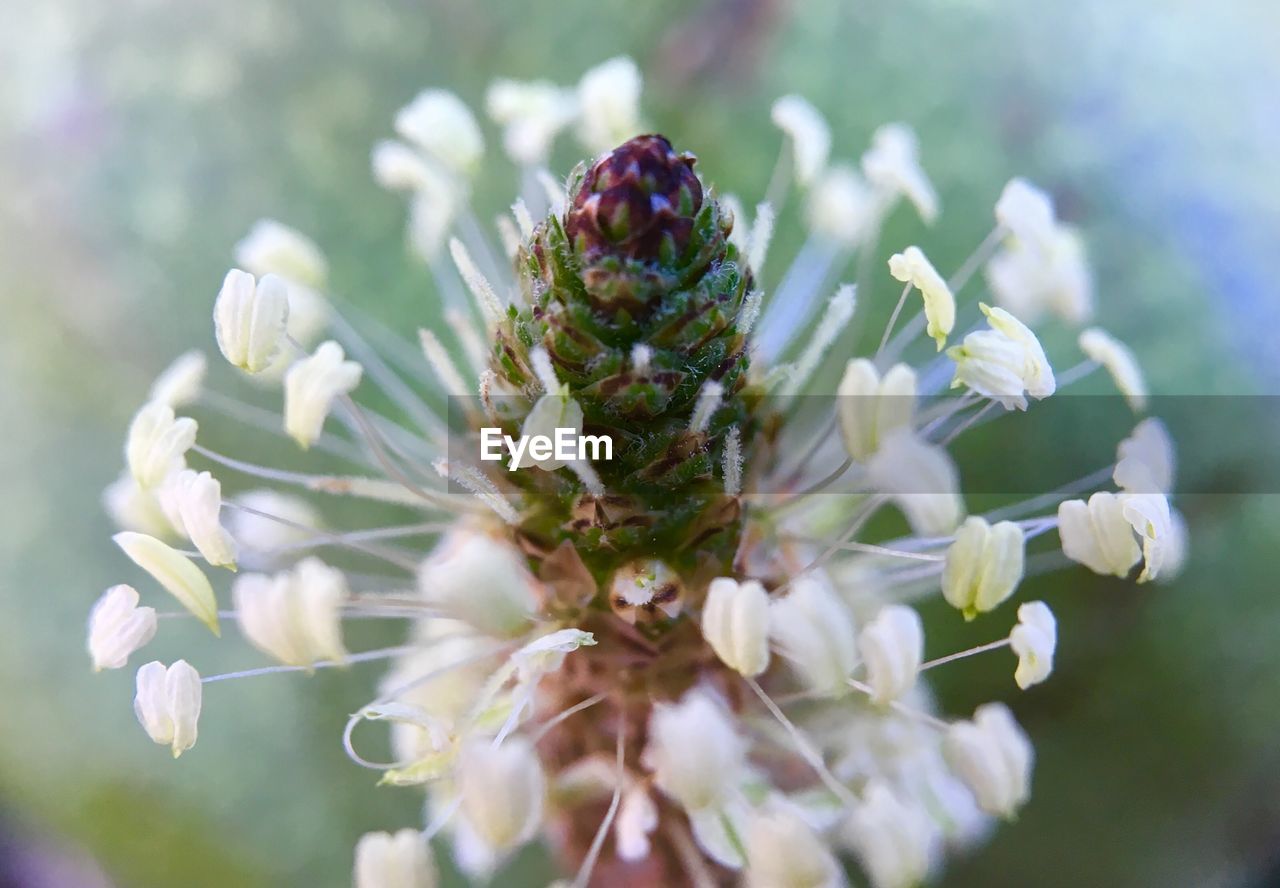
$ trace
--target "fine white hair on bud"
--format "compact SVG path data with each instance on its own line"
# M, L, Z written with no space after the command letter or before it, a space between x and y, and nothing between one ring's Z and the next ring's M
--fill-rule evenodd
M852 811L846 829L846 833L873 888L914 888L924 882L940 838L938 827L920 807L905 803L884 779L875 779L867 785L860 802Z
M207 371L207 359L203 352L195 349L185 352L173 361L154 381L149 393L148 400L153 403L162 403L174 408L184 406L198 399L202 389Z
M235 568L237 551L234 539L224 528L220 518L222 507L221 484L208 472L195 472L189 468L171 474L158 488L157 497L171 524L183 536L191 541L210 565Z
M1022 604L1017 611L1018 622L1009 635L1010 647L1019 659L1015 674L1015 680L1020 689L1024 690L1047 679L1052 672L1057 640L1057 623L1051 610L1044 602L1036 601Z
M156 487L172 472L185 468L185 454L195 443L198 427L196 421L187 417L176 417L173 409L167 403L152 401L143 406L135 415L128 430L125 449L126 461L133 476L141 488L148 489Z
M1014 178L1006 184L995 206L995 214L998 224L1026 247L1046 252L1052 242L1053 234L1057 224L1052 200L1046 193L1022 178Z
M854 248L862 243L876 222L877 210L874 192L856 171L846 165L836 164L822 171L817 180L813 182L809 191L806 211L808 223L815 234L841 247Z
M923 625L915 609L905 605L887 605L858 634L858 649L862 658L873 702L883 706L900 698L914 687L923 659Z
M654 783L660 791L691 813L714 810L728 801L736 792L744 773L746 744L735 728L734 721L721 702L706 689L694 688L674 703L655 704L648 726L648 741L642 756L642 763L653 775Z
M806 822L794 811L780 805L773 810L757 814L750 821L745 838L747 853L746 888L778 888L783 885L798 888L843 888L847 884L839 863L830 849Z
M303 449L308 448L318 440L322 433L324 423L336 398L350 393L359 383L364 371L359 363L347 360L341 346L335 341L326 341L319 346L311 356L297 361L289 368L285 378L284 429Z
M237 264L257 277L275 274L307 287L320 288L324 286L328 271L327 262L322 252L315 242L300 232L273 219L262 219L254 224L246 236L236 244L234 255Z
M771 601L769 619L770 635L782 656L793 665L809 689L816 693L834 696L845 692L847 679L851 676L858 659L854 621L852 615L824 578L806 575L793 580L789 592Z
M215 300L214 313L216 340L223 355L231 364L249 373L259 373L271 366L281 352L284 341L289 309L289 287L285 279L271 273L256 281L253 275L239 269L230 269Z
M372 832L364 834L356 844L353 880L354 888L436 888L438 879L434 855L422 832L414 829L403 829L394 833Z
M628 57L620 56L608 60L589 70L582 76L577 87L577 100L580 117L579 136L588 150L599 153L611 150L619 144L640 133L643 128L639 106L643 82L641 74L634 61Z
M1117 449L1117 460L1113 475L1116 485L1126 492L1135 493L1157 493L1170 494L1173 489L1176 471L1176 452L1172 438L1163 422L1154 417L1148 417L1137 424L1129 436L1121 441Z
M523 737L511 737L498 747L485 739L477 739L466 744L460 752L457 776L457 785L462 815L475 835L495 852L502 853L517 847L532 838L542 822L546 786L543 771L533 748Z
M116 534L112 539L132 561L146 572L216 635L220 634L216 598L207 577L187 556L157 539L140 533L125 531Z
M721 661L740 674L751 678L765 671L770 660L768 643L769 619L769 597L760 583L753 581L739 583L732 578L720 577L710 583L703 607L701 626L703 636Z
M436 551L422 563L418 576L418 585L424 600L441 608L448 615L462 620L481 632L498 637L515 635L528 626L536 605L535 582L515 548L483 533L463 531L444 540Z
M484 139L476 119L465 103L454 93L440 89L428 89L419 94L396 114L394 125L396 132L423 152L429 158L455 175L466 177L475 172L484 153Z
M980 614L993 610L1010 597L1021 581L1025 567L1025 534L1020 526L1012 522L1004 521L991 525L981 517L974 516L967 519L957 532L954 541L946 553L941 583L944 597L949 604L961 612L968 621Z
M802 186L809 186L826 167L831 145L831 132L826 120L814 106L800 95L788 95L775 100L770 114L774 123L790 139L796 182Z
M882 440L898 429L910 426L913 418L917 388L917 378L914 370L904 364L894 365L882 377L871 360L860 358L849 361L837 389L837 414L843 441L847 452L856 461L865 462L879 450Z
M902 122L882 125L873 133L871 146L861 157L862 170L868 181L891 199L901 196L910 201L924 222L931 225L936 220L939 210L937 194L919 162L919 143L913 130Z
M972 720L955 723L947 731L944 742L945 753L953 769L973 793L980 808L986 813L1006 818L1011 818L1029 797L1033 754L1031 743L1006 706L999 703L989 703L978 707Z
M1102 365L1110 375L1116 387L1134 412L1140 413L1146 410L1148 399L1148 389L1138 361L1131 350L1121 342L1100 328L1095 327L1083 330L1078 339L1079 348L1091 359Z
M341 610L350 595L343 573L313 557L307 557L290 570L273 575L246 574L237 578L231 591L241 633L257 648L285 665L308 667L320 661L341 662L348 656L342 642Z
M918 246L909 246L903 252L895 254L888 260L891 275L897 280L909 284L922 293L928 335L934 339L940 352L954 327L956 310L954 297L948 285Z
M196 744L197 728L202 702L202 688L199 673L184 660L178 660L167 668L157 660L141 666L136 675L135 715L149 737L158 744L170 746L175 759Z
M89 617L87 648L96 671L121 668L126 665L130 655L144 646L154 637L157 627L156 611L150 607L138 607L139 595L133 587L121 583L106 590L94 605Z
M1026 394L1038 400L1051 396L1056 388L1055 376L1040 343L1033 332L1015 317L1003 309L980 304L981 309L988 319L988 329L968 333L961 345L948 349L948 355L957 363L952 387L966 386L978 394L997 401L1007 410L1028 408Z
M881 438L880 447L867 464L868 475L876 490L890 496L904 514L915 532L924 535L938 535L951 533L964 517L965 509L959 490L959 474L952 459L942 447L927 442L908 427L900 427Z

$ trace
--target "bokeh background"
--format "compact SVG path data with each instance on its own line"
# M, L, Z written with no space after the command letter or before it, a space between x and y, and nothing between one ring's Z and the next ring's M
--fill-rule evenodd
M367 156L398 108L425 85L449 86L477 106L494 75L572 82L590 65L626 52L646 70L646 113L659 129L699 155L703 175L751 200L765 188L779 144L767 111L778 94L801 91L830 117L837 156L857 158L877 124L902 119L916 127L945 212L929 232L900 212L882 240L892 247L919 240L941 268L954 267L990 229L990 207L1007 177L1020 172L1053 191L1066 218L1083 228L1096 268L1101 322L1135 348L1157 393L1266 394L1280 389L1280 58L1280 7L1269 0L938 0L503 0L259 0L243 4L210 0L0 0L0 525L0 885L141 888L344 885L359 833L416 822L418 803L412 791L374 790L368 773L347 765L337 741L344 715L367 698L375 672L273 677L209 689L200 746L176 764L142 735L131 716L132 671L92 676L82 648L85 609L122 570L98 496L119 469L122 433L154 373L193 342L211 347L210 304L236 241L259 216L274 216L314 236L330 256L334 290L378 319L411 330L436 314L429 276L404 250L402 201L372 184ZM1138 588L1071 569L1037 586L1060 614L1062 642L1056 678L1014 702L1038 749L1035 798L1021 818L941 875L943 886L1258 886L1280 884L1280 609L1276 567L1280 497L1196 494L1179 502L1193 524L1193 562L1175 585ZM943 671L938 693L956 712L1011 691L1004 663L975 662ZM503 207L516 182L497 153L476 198L487 217ZM1187 450L1275 449L1276 439L1246 441L1207 420ZM199 652L205 673L256 661L248 649L231 642ZM549 874L535 854L500 876L499 885L545 886ZM994 473L1018 440L971 447L975 473ZM1212 490L1221 460L1189 459L1199 490ZM774 256L794 249L800 237L784 218ZM166 660L189 650L161 635L153 655ZM1231 476L1232 489L1251 489L1247 459ZM556 161L566 170L575 149L567 138Z

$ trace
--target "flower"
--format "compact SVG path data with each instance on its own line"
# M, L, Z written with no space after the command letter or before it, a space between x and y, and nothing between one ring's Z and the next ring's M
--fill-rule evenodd
M1022 408L1058 387L1038 333L1025 324L1053 314L1079 324L1090 307L1083 237L1057 220L1044 193L1015 179L999 198L996 232L945 276L915 247L877 251L904 199L929 223L938 213L914 134L901 123L878 128L860 160L835 146L822 115L798 96L773 107L784 134L779 174L793 173L803 202L798 222L783 207L789 175L778 175L769 196L726 197L706 181L696 158L663 135L642 133L640 68L622 57L589 70L576 85L498 80L486 93L522 192L495 220L487 201L496 180L487 172L487 131L456 94L426 89L395 117L396 139L376 143L371 172L381 186L405 193L407 242L439 284L440 322L418 331L419 356L395 331L343 316L327 289L328 263L314 242L279 222L259 222L235 249L235 261L212 307L219 350L258 381L283 384L282 421L263 423L262 390L251 404L209 388L198 352L180 358L158 380L130 427L122 475L103 494L123 551L216 634L221 613L266 663L206 677L205 681L386 666L371 700L343 703L345 754L387 785L415 788L427 803L421 832L368 833L355 849L358 888L420 888L437 880L428 842L446 843L461 873L486 881L522 845L545 840L577 884L819 886L844 884L836 854L851 850L874 888L907 888L942 867L944 852L984 840L993 816L1010 816L1028 799L1032 748L1010 713L998 703L958 723L930 695L932 670L959 659L1011 647L1021 688L1045 679L1057 639L1052 613L1027 603L1009 636L924 661L924 620L938 594L968 619L1004 607L1018 585L1055 561L1024 556L1027 540L1107 573L1128 574L1142 560L1140 581L1175 576L1187 551L1186 525L1170 504L1174 456L1166 429L1149 419L1117 451L1116 492L1061 503L1040 495L968 519L951 445L994 405ZM138 671L137 715L150 736L178 753L194 744L202 679L185 661ZM96 668L118 668L153 635L157 615L127 586L115 586L94 606L87 645ZM921 290L924 316L895 330L900 304L872 356L838 348L860 302ZM477 444L565 430L609 442L608 457L486 460ZM1000 306L946 355L956 363L953 397L938 391L948 363L934 354L953 332L968 273L996 246L986 272ZM286 435L318 452L291 466L251 434L209 435L195 446L204 409L247 420L252 433ZM573 132L591 154L566 178L548 166L560 133ZM347 620L402 624L393 647L368 647L374 633L349 631ZM192 554L170 546L185 535L208 563L256 571L211 582ZM793 259L769 255L776 225L797 224L778 244L804 243ZM252 488L225 499L213 472ZM392 758L368 751L384 730Z
M1020 658L1014 678L1019 687L1024 690L1047 679L1053 668L1053 657L1057 640L1056 621L1052 612L1043 602L1036 601L1020 605L1018 612L1018 623L1012 631L1009 638L1011 648Z
M194 445L197 432L197 421L186 417L176 418L173 409L166 403L153 401L145 405L138 411L130 425L126 446L126 460L137 484L144 489L154 488L172 472L185 467L185 454Z
M270 367L282 350L289 311L289 292L287 282L276 275L269 274L256 281L252 275L238 269L228 271L215 303L214 312L216 338L221 352L230 363L249 373L258 373Z
M152 607L138 607L139 595L133 587L122 584L109 588L95 604L90 614L87 646L96 671L121 668L125 666L130 655L144 646L154 637L157 627L156 612Z
M1118 390L1123 394L1131 409L1139 413L1146 409L1148 396L1147 389L1141 370L1133 353L1122 343L1101 329L1094 327L1080 333L1078 342L1080 349L1091 359L1103 365L1110 374Z
M319 439L326 418L335 399L348 394L359 384L363 371L359 363L345 360L343 348L336 342L328 341L321 344L311 356L298 361L289 368L285 378L285 430L305 450Z
M116 534L112 539L132 561L148 573L189 611L204 623L215 635L219 635L217 604L211 585L201 570L186 556L157 539L140 533L125 531Z
M769 596L758 582L739 583L732 578L722 577L711 581L703 608L702 635L721 660L742 675L752 677L760 674L767 668L769 661L768 635L769 609Z
M221 524L220 517L222 506L221 485L210 473L184 469L173 473L163 482L157 492L159 502L173 528L192 542L208 563L214 566L224 566L234 569L236 562L236 546L234 540Z
M900 428L909 427L913 417L917 390L916 373L906 364L896 364L882 376L871 361L862 358L849 361L837 391L837 411L843 441L850 457L864 463L880 449L881 440Z
M858 649L863 659L868 683L872 690L871 698L876 704L885 705L902 696L913 687L923 661L923 627L919 616L913 608L902 605L890 605L883 608L870 623L866 625L858 635Z
M955 299L945 280L941 276L918 247L909 245L906 250L890 257L889 264L890 272L894 278L918 289L921 293L924 301L928 335L934 338L940 352L954 326L955 318Z
M826 166L831 144L831 136L828 124L818 110L800 95L787 95L776 100L772 107L771 116L775 125L785 133L790 140L797 182L803 186L811 185Z
M947 756L959 775L973 792L982 811L1010 819L1029 797L1033 751L1028 738L1003 704L991 703L978 707L972 721L955 723L947 731L945 742Z
M201 679L197 671L184 660L178 660L168 667L157 661L147 663L138 670L136 678L137 689L134 704L136 716L151 739L159 745L170 745L174 759L195 745L197 738L197 727L202 701Z
M982 304L981 309L988 319L989 329L968 334L961 345L948 350L948 355L957 363L952 387L966 386L978 394L997 401L1008 410L1014 409L1025 410L1027 406L1026 394L1039 400L1054 394L1056 387L1053 371L1035 334L1007 311Z
M981 613L993 610L1011 595L1023 578L1024 568L1025 534L1017 524L1005 521L991 525L983 518L975 516L967 519L956 534L955 541L947 550L942 580L942 591L947 602L962 612L968 621Z
M343 574L312 556L297 563L296 568L273 575L245 574L237 579L231 591L240 628L245 637L256 647L285 665L309 667L320 661L342 662L348 655L342 643L341 610L350 595Z
M437 881L435 861L429 845L419 830L403 829L393 834L385 832L370 832L361 837L355 848L354 888L435 888Z

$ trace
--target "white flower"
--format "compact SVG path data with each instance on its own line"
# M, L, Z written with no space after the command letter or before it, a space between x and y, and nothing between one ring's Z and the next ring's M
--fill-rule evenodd
M139 595L133 587L121 584L109 588L94 605L90 615L87 647L96 670L123 668L131 654L144 646L154 637L157 627L156 611L150 607L138 607Z
M327 262L320 248L309 238L292 228L272 219L263 219L256 222L247 235L236 244L234 256L236 263L258 278L268 274L275 274L307 287L316 288L323 287L328 273Z
M637 783L624 790L621 799L614 831L616 852L620 860L632 862L648 858L651 848L650 834L658 827L659 813L657 806L645 785Z
M881 377L873 362L866 359L854 359L849 362L837 390L837 412L843 441L848 454L859 462L865 462L879 450L882 440L899 428L910 427L914 412L917 389L917 379L914 370L905 364L894 365Z
M914 888L925 881L937 841L937 830L928 814L922 807L903 801L883 780L875 779L865 789L861 802L851 813L846 831L873 888Z
M993 610L1013 593L1023 577L1025 557L1025 534L1019 525L1004 520L992 526L980 516L969 517L956 534L955 541L947 550L942 579L942 591L947 602L962 612L966 620L973 619L979 613Z
M944 747L948 761L957 774L974 794L980 808L989 814L1010 818L1029 797L1033 750L1029 740L1006 707L998 702L979 706L972 721L963 721L952 725L945 734Z
M864 662L867 684L872 688L872 700L879 705L884 705L900 698L914 687L923 659L923 627L919 616L913 608L903 605L886 605L858 634L858 649Z
M957 363L952 388L965 385L980 395L998 401L1007 409L1025 410L1028 405L1024 392L1039 400L1052 395L1056 388L1053 371L1035 334L1015 317L1003 309L980 304L983 313L987 316L989 329L968 334L961 345L948 349L948 355Z
M184 469L170 475L158 489L157 496L172 526L193 543L210 565L234 568L236 561L236 547L234 539L223 527L220 520L222 501L220 483L209 473Z
M947 534L954 530L964 516L965 510L959 491L959 477L954 463L944 448L927 442L912 432L909 427L903 427L882 438L880 447L867 466L869 478L875 489L891 496L907 518L914 532L924 535Z
M494 121L504 126L503 144L507 154L516 163L527 166L539 166L545 164L554 139L578 114L577 99L573 91L565 89L545 80L526 82L499 78L491 84L486 94L486 111Z
M857 172L849 167L838 164L823 170L810 188L806 210L809 225L813 230L836 244L846 248L856 247L864 240L877 219L877 207L874 193Z
M323 425L335 399L350 392L359 384L363 371L359 363L346 360L342 346L331 340L321 344L312 355L296 362L289 368L285 378L285 397L284 426L287 433L303 448L309 448L322 435Z
M742 675L752 677L763 673L769 662L768 634L769 608L769 597L761 584L754 581L739 583L730 578L723 577L711 580L702 614L702 634L720 660Z
M932 224L938 215L938 196L919 162L919 145L915 134L909 126L897 122L879 127L873 135L871 148L862 156L861 163L863 172L870 183L891 197L904 196L910 201L926 224Z
M1098 574L1126 577L1142 555L1132 527L1124 513L1124 497L1113 493L1097 491L1086 501L1072 500L1061 503L1058 512L1058 528L1064 554L1072 560L1082 564Z
M196 400L200 394L207 371L207 360L204 354L198 350L190 350L179 356L154 380L148 398L150 402L166 404L173 408L184 406Z
M956 309L954 297L946 282L917 246L909 246L903 252L891 256L888 263L891 275L899 281L910 284L921 292L924 303L928 335L934 338L940 352L954 326Z
M705 690L697 688L689 691L676 703L656 703L648 727L648 740L641 759L644 767L652 772L655 786L690 812L697 812L716 808L735 794L745 766L746 743L736 732L733 719L717 699Z
M153 491L143 489L130 472L126 471L103 491L102 503L111 520L119 529L133 531L160 538L174 537L175 531L158 502Z
M425 600L438 606L449 615L460 619L486 634L502 637L516 634L526 627L536 606L535 581L526 568L522 556L511 546L500 542L482 533L464 532L445 540L437 551L423 563L418 576L418 585Z
M831 145L831 135L829 126L819 111L800 95L787 95L776 100L771 109L772 120L790 139L796 179L801 186L809 186L826 167Z
M1048 311L1073 324L1085 323L1093 314L1093 283L1082 239L1078 232L1064 226L1054 230L1045 249L1030 247L1019 241L1005 246L994 255L986 267L986 276L997 304L1030 324L1034 324Z
M321 661L341 662L348 656L342 642L341 609L350 596L343 573L312 557L301 560L292 570L273 575L248 574L238 577L231 590L240 631L255 647L286 665L309 666Z
M187 556L154 538L140 533L124 531L116 534L112 539L132 561L148 573L189 611L198 618L216 635L220 635L216 599L210 583L201 570Z
M241 562L252 569L259 569L273 565L280 558L280 550L292 550L314 539L323 521L314 506L304 498L268 489L259 489L237 495L227 517L227 527L239 550Z
M197 725L203 699L199 673L184 660L178 660L167 668L160 662L153 661L141 667L136 676L135 714L150 738L158 744L169 745L175 758L195 745L197 738Z
M1028 248L1049 252L1057 225L1052 201L1046 193L1020 177L1007 182L995 207L995 213L998 223L1015 238Z
M354 888L435 888L438 883L435 862L431 849L420 830L404 829L393 834L382 832L370 832L362 836L355 847Z
M269 273L256 283L253 276L238 269L232 269L227 274L215 302L214 313L216 339L223 355L232 364L249 373L258 373L270 367L282 351L289 309L289 285L283 278Z
M541 824L546 788L543 772L534 749L526 739L517 736L509 738L496 749L488 739L476 739L465 744L459 756L457 783L462 815L477 837L496 853L518 847L532 838Z
M1015 680L1019 687L1024 690L1047 679L1053 668L1053 659L1057 641L1057 630L1056 621L1050 608L1041 601L1022 604L1018 610L1018 623L1013 629L1009 637L1011 649L1020 659L1015 674Z
M484 141L480 128L468 107L453 93L438 89L429 89L422 92L396 114L394 128L399 135L419 148L431 159L456 174L466 176L475 171L483 155Z
M845 604L838 598L824 578L805 575L794 580L786 594L771 601L769 618L770 636L783 656L792 663L811 690L823 694L836 695L845 691L847 681L857 663L857 652L854 621Z
M630 138L640 134L643 127L640 118L639 104L642 87L642 77L635 63L629 58L620 56L609 60L587 71L580 80L577 89L577 100L581 116L580 127L580 139L589 150L598 153L609 151Z
M780 807L773 812L756 814L752 819L746 834L747 865L746 884L749 888L842 888L846 883L842 869L828 847L794 811Z
M1079 347L1089 358L1103 365L1111 376L1117 388L1135 412L1142 412L1147 408L1148 390L1140 367L1135 356L1128 347L1101 329L1094 327L1081 332L1078 341Z
M196 421L187 417L177 418L169 405L161 402L149 402L136 413L128 430L125 451L126 461L133 476L142 489L156 488L171 472L185 468L185 454L194 445L198 427Z
M1119 488L1131 493L1171 493L1174 485L1176 466L1176 454L1172 439L1163 423L1158 418L1150 417L1138 423L1129 437L1121 441L1117 450L1117 461L1112 477Z

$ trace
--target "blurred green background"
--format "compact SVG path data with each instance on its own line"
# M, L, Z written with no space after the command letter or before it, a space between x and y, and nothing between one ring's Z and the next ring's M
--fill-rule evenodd
M366 699L377 672L270 678L209 688L199 748L175 764L139 732L131 713L132 671L92 676L82 648L86 608L124 569L97 498L118 470L123 429L155 372L191 343L211 346L210 304L236 241L259 216L274 216L314 236L330 256L334 290L381 320L410 330L436 314L427 273L404 252L402 201L372 184L367 156L398 108L426 85L448 86L479 107L486 83L496 75L574 82L585 68L624 52L646 70L645 112L660 130L699 155L702 175L751 201L765 189L779 142L767 111L778 94L802 92L830 117L837 156L856 160L877 124L902 119L916 127L945 212L929 232L900 212L882 242L895 248L918 239L941 268L955 267L990 228L993 201L1009 175L1024 174L1054 192L1064 216L1084 229L1097 272L1100 322L1134 346L1159 394L1274 393L1280 378L1280 60L1280 7L1268 0L1048 0L1034 4L985 0L714 0L328 1L0 0L0 416L4 502L0 530L0 885L139 888L346 885L352 844L362 831L415 823L419 801L411 791L375 790L369 774L347 764L337 740L345 714ZM1014 704L1038 748L1035 799L1020 819L941 875L943 886L1219 886L1280 884L1280 625L1275 565L1280 499L1263 495L1187 497L1194 560L1176 585L1140 588L1071 570L1040 583L1062 620L1059 674ZM956 712L1010 691L1004 663L977 662L943 671L939 694ZM508 202L516 177L495 152L478 200L486 218ZM205 674L258 662L235 641L199 650ZM501 885L545 885L548 873L534 860L503 875ZM973 447L974 473L999 471L1001 451ZM163 634L147 654L167 660L189 649ZM800 239L785 217L773 256L786 256ZM1229 442L1229 430L1208 428L1187 449ZM566 170L576 149L563 138L556 161ZM1203 458L1187 471L1215 471Z

